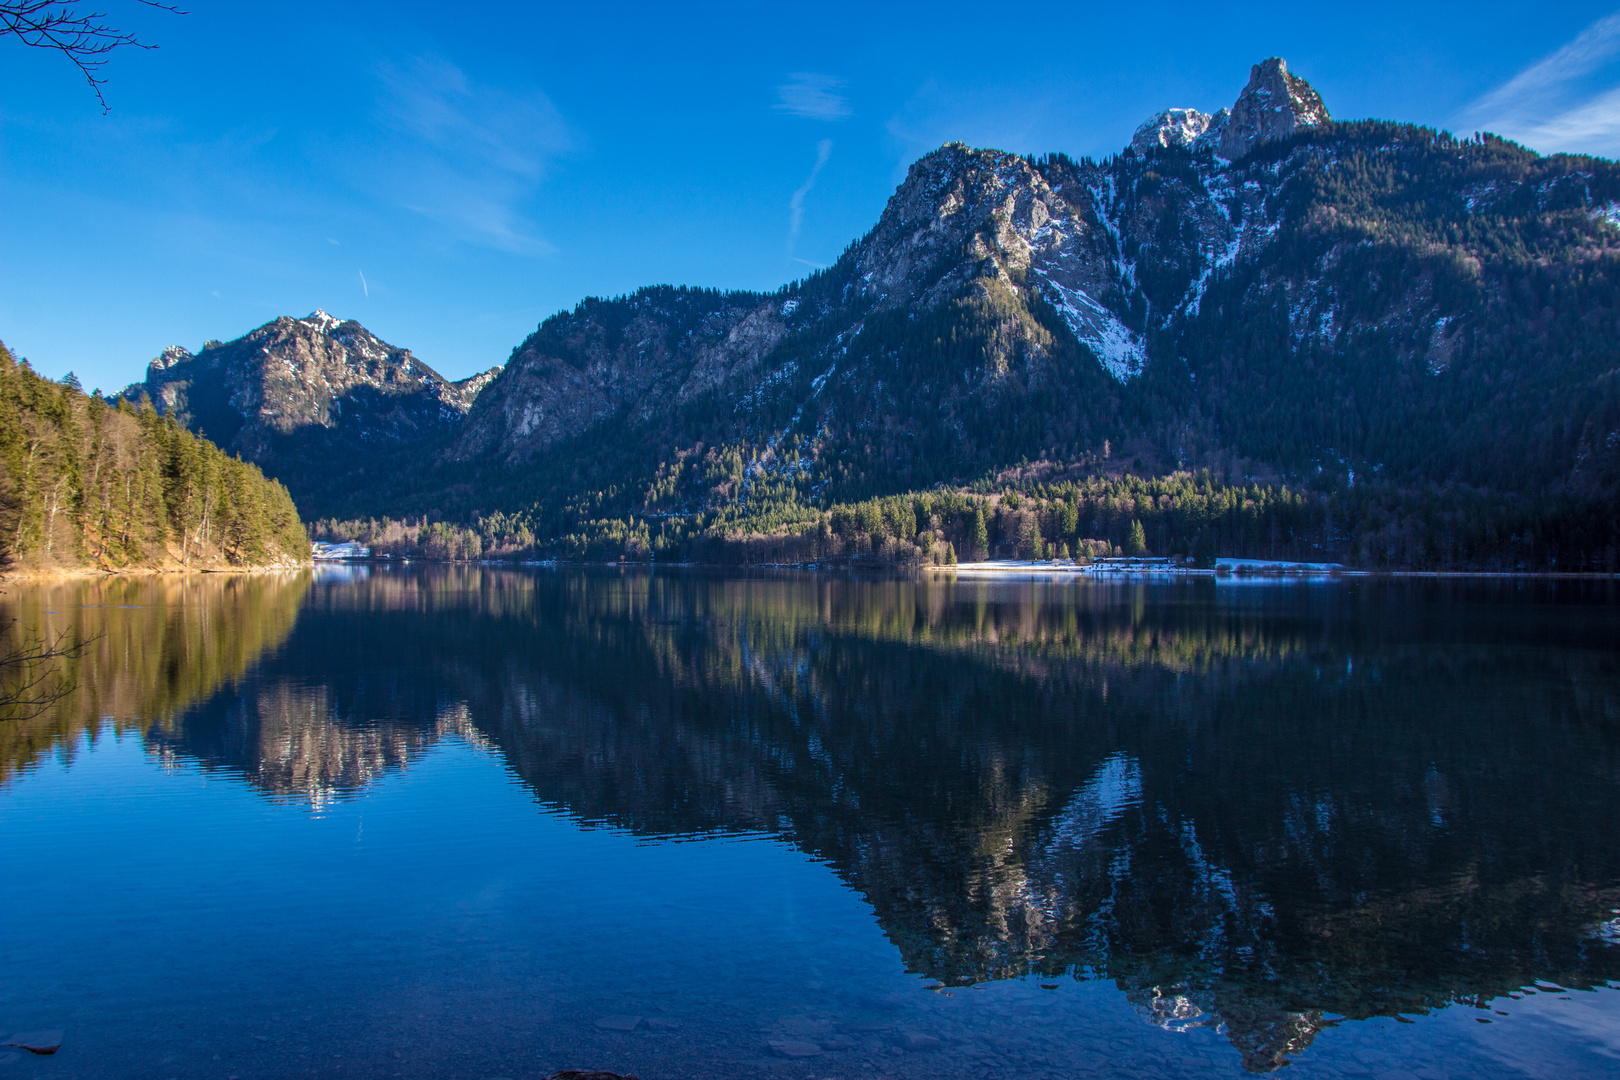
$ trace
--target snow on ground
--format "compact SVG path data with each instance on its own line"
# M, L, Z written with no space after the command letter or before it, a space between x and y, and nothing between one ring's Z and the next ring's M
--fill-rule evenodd
M1145 362L1145 349L1141 340L1107 309L1083 291L1065 286L1053 280L1046 271L1036 268L1036 272L1057 296L1056 307L1079 341L1091 348L1108 371L1122 383L1140 373Z

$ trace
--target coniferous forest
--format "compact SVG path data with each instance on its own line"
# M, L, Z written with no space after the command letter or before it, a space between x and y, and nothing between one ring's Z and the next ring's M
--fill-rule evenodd
M300 564L308 559L308 540L292 500L281 483L266 479L258 467L221 452L215 445L156 413L149 403L109 402L98 393L85 394L71 374L59 383L43 377L0 345L0 558L7 568L26 570L77 569L200 569Z

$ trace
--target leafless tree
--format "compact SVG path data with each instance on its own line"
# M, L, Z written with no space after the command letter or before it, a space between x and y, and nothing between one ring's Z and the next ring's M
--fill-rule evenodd
M14 641L9 633L16 620L0 623L0 685L0 721L29 719L39 715L69 695L75 684L62 672L61 661L78 657L92 641L78 639L65 630L48 639L31 632Z
M153 49L158 46L142 43L131 33L116 29L105 22L107 16L101 12L86 11L65 0L0 0L0 38L10 35L28 46L59 51L79 68L105 112L111 111L102 90L105 80L99 73L110 52L121 46L128 45L143 49ZM133 0L142 5L181 14L177 7L157 0Z

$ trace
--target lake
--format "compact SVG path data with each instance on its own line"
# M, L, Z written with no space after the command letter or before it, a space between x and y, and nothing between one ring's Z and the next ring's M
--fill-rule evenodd
M1211 1077L1611 1077L1620 1071L1620 592L1613 581L1044 581L381 565L245 576L176 576L8 586L0 603L20 629L92 638L65 670L76 689L50 713L0 722L0 1043L61 1034L55 1057L0 1049L0 1077L538 1077L567 1066L666 1078Z

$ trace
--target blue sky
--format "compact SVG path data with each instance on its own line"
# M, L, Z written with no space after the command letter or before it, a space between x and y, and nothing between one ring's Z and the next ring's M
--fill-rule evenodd
M116 53L107 67L107 116L67 61L0 37L0 339L53 377L73 369L86 385L115 389L137 379L162 346L233 338L281 314L303 315L317 307L354 319L454 378L500 363L540 320L588 295L612 295L657 282L768 290L831 260L873 224L911 160L950 139L1016 151L1103 155L1124 147L1137 123L1164 106L1222 107L1237 97L1252 63L1275 53L1315 84L1336 118L1381 117L1513 136L1540 150L1620 155L1620 19L1615 2L1545 4L1106 4L730 5L243 3L189 0L183 17L107 0L98 7L159 49Z

